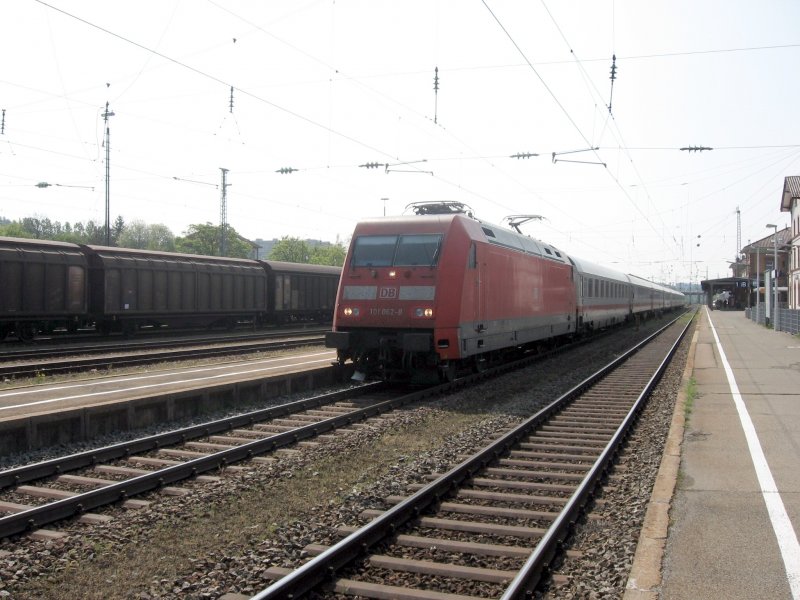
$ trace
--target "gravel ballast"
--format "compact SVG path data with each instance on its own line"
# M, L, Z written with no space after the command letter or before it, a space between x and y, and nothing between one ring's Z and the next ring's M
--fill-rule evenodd
M367 508L386 509L385 496L404 494L409 484L423 482L426 474L443 472L484 445L491 435L511 427L575 385L657 325L657 321L635 332L632 327L522 370L426 404L394 412L369 422L370 426L337 436L336 440L278 455L270 464L251 465L244 472L223 474L219 483L188 483L190 494L180 497L157 496L149 507L133 512L116 507L103 512L115 518L109 524L88 526L72 522L60 527L69 537L42 543L25 539L0 541L0 597L27 598L216 598L230 592L253 594L269 585L263 574L271 566L296 567L309 558L303 549L308 543L331 544L338 540L337 527L360 524L358 515ZM602 492L603 505L595 510L598 517L579 525L571 542L584 556L566 561L558 570L570 576L570 584L549 587L548 598L612 598L621 597L665 437L686 352L681 351L653 396L625 453L631 456L624 471Z

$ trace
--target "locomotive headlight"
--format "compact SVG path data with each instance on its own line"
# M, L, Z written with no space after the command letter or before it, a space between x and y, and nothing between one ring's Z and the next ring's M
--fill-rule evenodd
M349 307L345 307L343 310L343 314L346 316L358 316L360 311L358 307L353 308Z
M424 316L427 317L432 317L433 315L433 309L431 308L428 308L424 309Z
M429 318L433 316L433 309L431 308L416 308L415 313L416 317L425 317Z
M396 272L395 270L391 270L388 272L388 276L391 278L395 278L396 276Z

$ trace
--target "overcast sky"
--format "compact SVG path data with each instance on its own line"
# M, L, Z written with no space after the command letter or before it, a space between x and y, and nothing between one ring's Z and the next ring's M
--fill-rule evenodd
M270 239L288 236L346 242L359 218L401 214L411 201L454 200L469 204L480 219L498 224L511 213L544 216L522 230L576 256L659 281L675 282L731 275L727 264L736 256L737 206L741 211L742 245L770 234L765 224L788 225L788 214L779 212L783 178L800 173L800 3L793 0L584 0L284 0L143 0L137 1L15 0L3 3L0 72L0 108L6 110L0 142L0 216L15 219L33 215L61 221L105 221L104 110L110 104L110 215L166 225L178 236L192 223L220 222L221 168L228 169L228 222L245 237ZM614 53L617 74L612 97L609 77ZM679 150L691 146L714 148L700 153Z

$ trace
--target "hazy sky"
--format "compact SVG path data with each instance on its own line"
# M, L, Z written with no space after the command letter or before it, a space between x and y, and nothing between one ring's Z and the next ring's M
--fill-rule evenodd
M296 237L347 241L359 218L400 214L414 201L458 200L471 206L479 218L496 224L511 213L543 216L522 230L577 256L667 283L730 274L727 263L736 257L736 208L741 208L742 245L769 235L766 223L789 224L788 213L779 213L783 178L800 172L800 3L793 0L579 0L317 0L142 0L138 1L16 0L2 3L0 106L6 114L0 141L0 217L39 216L61 221L105 221L104 109L110 102L110 215L164 224L180 235L191 223L219 223L221 167L228 169L228 222L248 238ZM617 54L612 110L609 72ZM680 151L691 146L714 147L710 152ZM374 170L358 166L368 163L390 164ZM510 158L519 153L538 153L539 157ZM275 173L286 166L299 170L290 174ZM439 75L438 97L434 91L435 67Z

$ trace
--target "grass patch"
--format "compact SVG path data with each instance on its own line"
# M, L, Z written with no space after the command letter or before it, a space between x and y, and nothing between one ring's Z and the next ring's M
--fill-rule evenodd
M685 423L688 425L694 406L695 401L698 397L697 385L695 377L691 377L687 383L686 392L686 398L684 406L684 413Z

